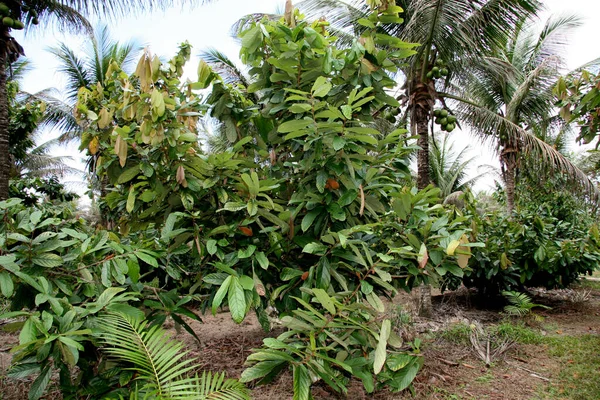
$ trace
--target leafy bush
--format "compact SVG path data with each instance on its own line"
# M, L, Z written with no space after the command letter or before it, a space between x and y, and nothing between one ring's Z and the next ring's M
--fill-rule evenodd
M19 198L0 202L2 218L0 225L0 246L3 250L0 259L0 289L3 297L10 301L10 312L3 314L0 318L17 318L8 329L20 330L19 345L14 348L13 365L8 375L17 378L38 374L29 393L29 399L37 399L43 394L54 368L59 371L61 387L65 395L87 390L87 382L100 382L93 380L99 362L90 328L94 319L101 311L110 310L144 318L144 309L157 317L166 313L183 322L176 312L199 318L181 306L190 299L177 297L177 302L171 310L152 309L152 299L157 297L151 285L160 281L140 283L140 275L154 275L154 271L165 268L159 254L148 247L148 242L138 241L122 238L112 232L90 230L82 219L77 218L71 205L65 204L25 207ZM170 293L159 293L160 298L167 298ZM110 390L108 383L104 382L100 386Z
M600 236L597 225L587 210L586 205L579 202L569 193L552 191L534 190L530 187L525 187L519 199L518 209L511 217L497 211L478 213L473 202L470 207L474 228L471 239L486 243L485 247L474 252L469 264L471 270L467 273L464 281L467 286L477 287L481 293L488 295L496 295L505 290L521 290L525 287L542 286L548 288L565 287L573 282L582 274L589 274L596 269L600 260Z

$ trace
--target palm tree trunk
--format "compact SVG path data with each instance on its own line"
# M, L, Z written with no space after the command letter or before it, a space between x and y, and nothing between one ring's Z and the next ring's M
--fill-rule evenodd
M6 27L2 26L0 30L0 201L7 199L9 196L10 160L9 148L9 129L8 98L6 88L7 78L6 74L7 54L7 44L5 39L8 35Z
M413 84L414 91L411 97L412 109L411 122L415 128L418 139L417 143L420 148L417 157L417 187L422 190L431 183L430 174L429 149L429 123L434 103L431 88L426 84L417 79Z
M420 148L418 152L417 165L418 170L417 185L419 189L423 189L429 185L431 181L430 178L429 144L428 123L428 114L429 112L418 106L415 111L415 120L418 138L417 144Z
M511 215L515 209L516 174L517 166L517 151L514 147L507 144L503 149L500 157L501 161L503 177L505 185L507 214Z

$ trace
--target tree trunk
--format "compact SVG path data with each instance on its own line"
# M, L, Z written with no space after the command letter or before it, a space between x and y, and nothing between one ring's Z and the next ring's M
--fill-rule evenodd
M7 56L7 45L6 41L7 33L6 28L2 27L0 30L0 201L5 200L9 197L9 182L11 165L10 161L9 146L9 128L8 101L6 88L7 78L6 74Z
M432 80L428 85L424 83L417 78L413 83L414 92L410 95L412 106L411 121L411 125L418 135L418 139L417 143L419 147L417 158L417 186L420 191L431 183L430 175L429 148L429 123L435 102L434 96L432 95L435 91ZM427 284L421 284L416 290L416 294L414 297L414 306L418 315L422 317L430 317L432 314L431 285Z
M506 144L503 148L500 158L502 169L503 179L505 184L506 200L507 213L510 215L514 212L515 208L516 175L517 165L517 149L513 146Z
M422 189L431 184L430 175L429 150L429 125L431 114L435 101L433 94L435 90L432 81L428 84L421 82L418 78L412 83L413 91L410 96L411 108L412 108L411 117L411 124L418 138L417 144L421 148L418 150L417 163L418 174L417 181L417 188Z
M417 166L418 172L417 185L418 189L423 189L429 185L431 181L430 179L429 142L428 126L430 109L429 111L421 107L417 107L415 111L415 121L418 138L417 144L420 148L418 152Z

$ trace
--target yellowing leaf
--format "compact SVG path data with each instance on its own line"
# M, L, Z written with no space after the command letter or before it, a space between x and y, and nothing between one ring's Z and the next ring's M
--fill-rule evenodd
M94 155L98 153L99 147L99 141L97 137L95 137L89 142L88 149L91 155Z
M185 176L185 171L183 166L181 165L177 168L176 179L177 183L178 183L184 187L187 187L187 182Z
M110 112L105 108L104 108L99 112L98 126L100 129L104 129L108 127L110 124L112 120L112 113Z
M458 240L454 240L450 242L446 250L447 255L454 255L456 248L462 243Z
M142 91L147 92L150 90L152 81L152 72L150 58L151 56L147 48L138 63L135 73L139 78L140 82L140 87Z
M127 200L126 207L126 211L130 213L133 211L135 203L135 190L132 185L132 187L130 189Z
M424 243L421 243L419 254L417 260L419 264L419 268L424 268L427 263L429 258L427 249Z
M387 353L386 351L388 338L389 338L391 330L391 320L387 319L383 321L379 335L379 340L375 352L374 362L373 364L374 372L377 376L382 369L385 362Z
M206 88L209 84L210 82L209 78L212 72L212 71L209 65L203 60L201 60L199 64L198 71L198 89L202 89Z
M123 167L124 167L126 163L128 146L126 142L124 141L120 135L117 135L117 137L114 150L116 155L119 157L119 162L122 168Z
M469 254L461 254L457 256L457 262L460 267L464 269L465 268L467 267L470 256Z
M156 114L159 117L164 115L165 111L165 104L163 96L161 92L156 89L155 88L152 92L151 97L151 103L153 110Z

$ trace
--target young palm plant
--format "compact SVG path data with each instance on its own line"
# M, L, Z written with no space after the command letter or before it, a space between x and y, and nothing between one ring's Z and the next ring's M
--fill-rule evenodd
M475 182L482 177L485 173L469 178L467 176L467 171L474 162L475 157L465 158L468 147L464 147L457 154L454 150L454 145L449 139L449 135L444 135L442 140L432 138L430 145L430 173L432 181L441 191L441 197L446 198L453 193L466 190L472 187Z
M104 344L103 351L118 362L123 364L123 368L134 372L136 377L132 384L131 398L139 399L174 400L198 400L211 399L234 400L246 400L250 398L248 389L236 379L225 379L224 373L203 372L201 376L188 376L191 372L199 368L192 359L186 358L187 352L182 350L184 344L170 338L166 332L158 325L149 326L147 322L128 315L116 313L109 313L100 318L101 329L99 335Z

